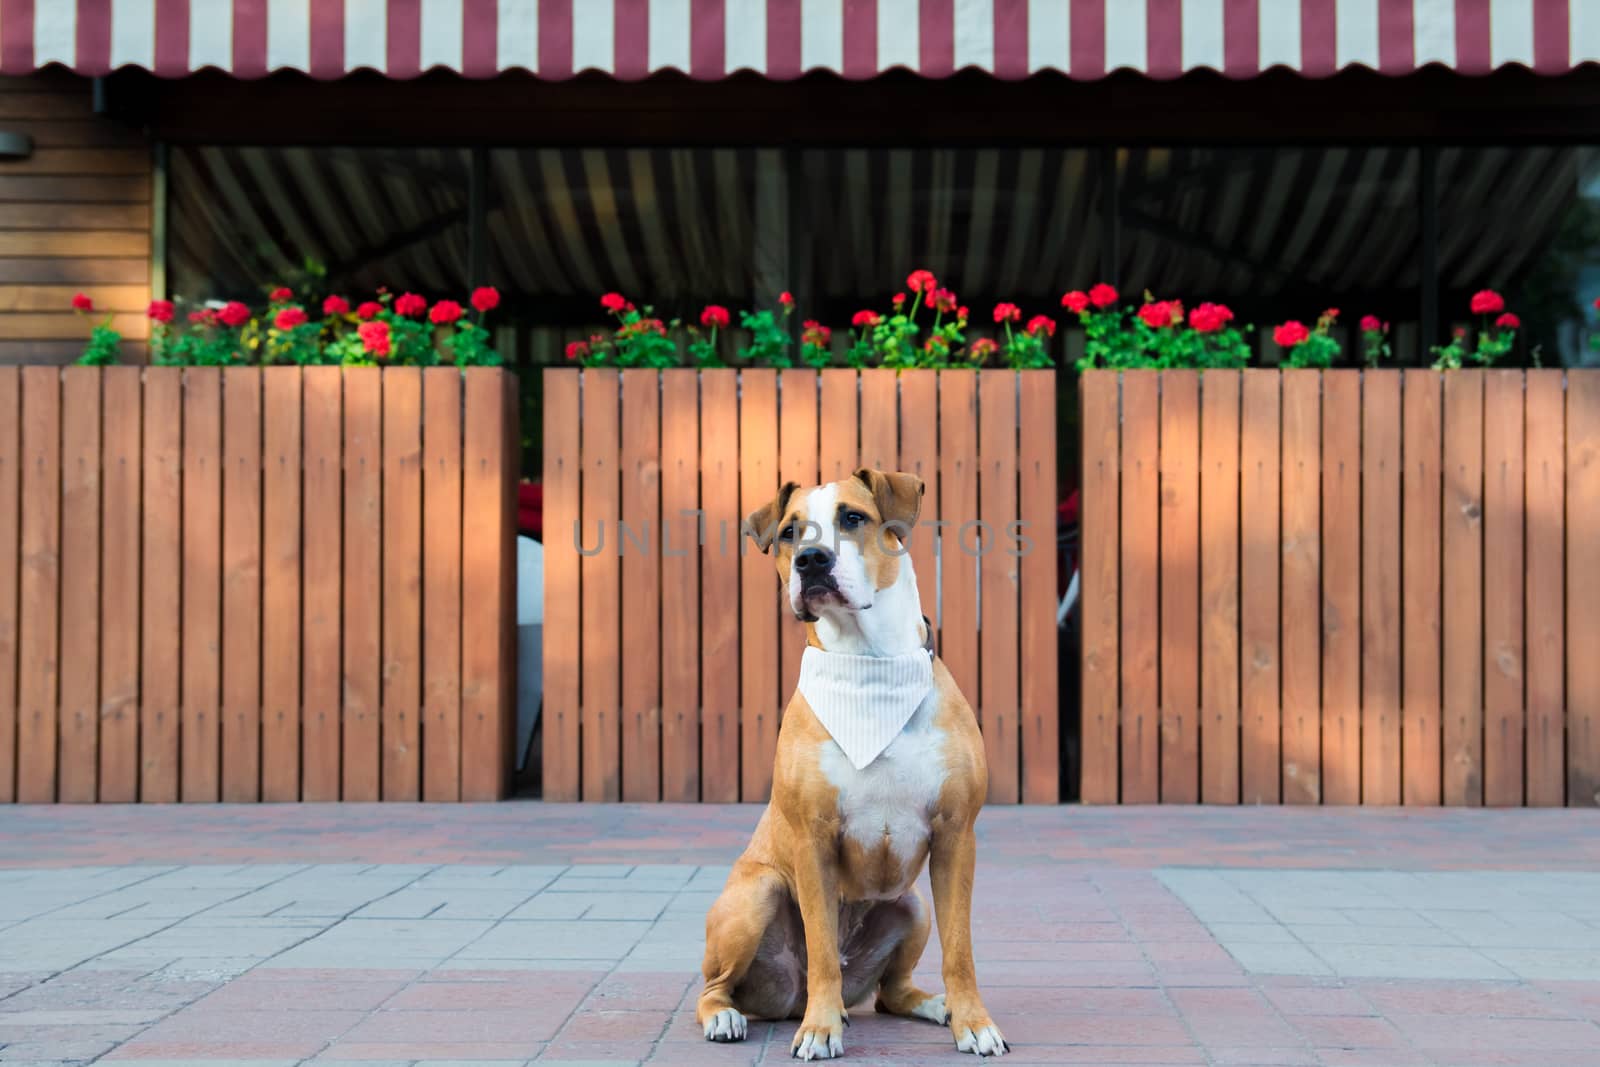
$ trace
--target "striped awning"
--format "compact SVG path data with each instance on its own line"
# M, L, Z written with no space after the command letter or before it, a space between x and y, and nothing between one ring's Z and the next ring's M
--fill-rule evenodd
M783 80L818 69L862 79L896 67L939 78L970 67L1013 79L1048 69L1089 80L1126 67L1162 79L1203 67L1244 78L1278 65L1319 77L1356 65L1398 75L1435 63L1475 75L1514 63L1551 75L1600 58L1600 0L0 0L0 74L17 74L56 63L93 76L131 65L169 78L212 67L249 79L287 68L330 79L364 68L402 79L439 67L480 78L517 68L554 80L593 70L632 80L669 68L711 81L745 69Z

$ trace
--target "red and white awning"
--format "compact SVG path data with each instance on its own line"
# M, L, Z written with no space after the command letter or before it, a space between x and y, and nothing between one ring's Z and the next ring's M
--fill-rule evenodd
M1550 75L1600 58L1600 0L0 0L0 74L17 74L57 62L89 76L132 65L172 78L211 66L248 79L286 68L329 79L363 68L404 79L438 67L481 78L516 68L556 80L592 69L630 80L671 68L708 81L747 69L781 80L819 69L862 79L899 66L933 78L971 67L1014 79L1047 69L1090 80L1127 67L1162 79L1203 67L1244 78L1278 65L1320 77L1357 65L1399 75L1434 62L1473 75L1516 63Z

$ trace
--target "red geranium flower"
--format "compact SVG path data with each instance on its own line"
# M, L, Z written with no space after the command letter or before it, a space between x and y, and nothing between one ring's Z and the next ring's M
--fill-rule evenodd
M208 308L204 308L190 312L187 317L190 323L195 324L212 325L216 320L216 314L215 310Z
M1454 338L1463 339L1467 336L1467 331L1465 327L1458 326L1453 329L1452 334Z
M878 325L881 321L881 316L873 310L860 310L852 318L852 326L859 327L870 327Z
M1520 319L1516 314L1510 312L1506 312L1497 319L1495 324L1500 327L1511 329L1515 329L1520 328L1521 324Z
M1491 314L1503 311L1506 307L1503 297L1495 291L1489 290L1482 290L1472 296L1470 306L1473 314Z
M702 325L708 328L717 329L727 328L730 322L730 313L726 308L718 305L708 305L702 312L700 319Z
M1340 310L1337 308L1329 308L1323 312L1322 317L1330 319L1337 319L1340 314Z
M374 318L382 312L383 308L382 304L376 301L367 301L359 305L356 310L357 317L363 320L370 320Z
M788 308L794 305L794 298L790 292L784 291L778 296L778 303L783 307Z
M957 317L962 323L966 322L969 316L969 310L967 306L960 306L957 310Z
M1143 305L1137 314L1150 328L1157 329L1175 325L1183 320L1183 309L1180 301L1158 301Z
M175 307L171 301L163 300L154 300L148 305L147 316L153 321L161 323L172 323L175 313Z
M420 317L427 308L427 301L422 297L414 293L406 293L395 300L394 309L397 314L406 317Z
M1013 303L999 303L994 310L993 315L995 323L1010 322L1020 321L1021 309Z
M979 338L973 342L970 348L970 352L974 359L980 362L997 352L999 346L995 340L988 338Z
M802 342L818 346L827 346L831 340L831 329L815 320L806 320L803 324Z
M935 277L930 271L920 269L912 272L908 277L906 283L909 289L915 292L932 292L937 286L937 281Z
M569 361L576 361L588 355L590 350L588 345L582 341L574 341L567 344L565 351L565 358Z
M1099 283L1091 288L1087 294L1090 301L1096 308L1104 308L1115 304L1118 299L1117 289L1106 283Z
M308 321L308 316L302 308L291 306L280 310L274 320L274 324L278 330L287 331L304 324Z
M613 313L621 311L627 306L628 302L620 293L610 292L600 297L600 303L603 309Z
M1381 331L1382 327L1381 321L1374 315L1370 315L1363 316L1359 323L1359 328L1364 332L1377 332Z
M1190 312L1188 320L1191 327L1198 333L1204 334L1218 331L1234 317L1230 309L1223 305L1208 302L1201 304Z
M339 315L348 313L350 309L349 303L343 296L331 295L324 300L322 309L325 316Z
M430 321L435 324L447 324L456 322L463 316L464 310L459 303L449 300L443 300L435 304L429 314Z
M237 328L242 326L250 320L250 311L247 305L238 301L229 301L214 317L225 326L232 328Z
M939 288L932 291L927 303L940 313L949 313L955 311L958 306L958 298L954 292L943 288Z
M1600 297L1597 297L1593 303L1596 310L1600 310Z
M389 323L380 320L363 322L358 326L357 333L365 349L379 357L387 357L391 350L391 337Z
M1047 316L1041 314L1035 316L1029 320L1025 328L1025 332L1030 335L1036 334L1042 330L1048 336L1053 337L1056 327L1055 321Z
M1061 305L1080 315L1087 311L1091 303L1090 298L1086 293L1077 290L1066 293L1061 300Z
M494 287L484 286L474 290L470 298L470 302L473 308L481 313L485 313L496 308L500 302L500 295Z
M93 302L89 296L79 291L72 298L71 303L72 309L82 312L88 312L93 310Z
M1291 320L1274 328L1273 335L1274 341L1281 347L1288 348L1296 346L1307 340L1310 336L1310 331L1302 322Z
M290 300L293 296L292 290L286 287L280 286L272 290L269 295L271 302L281 302Z

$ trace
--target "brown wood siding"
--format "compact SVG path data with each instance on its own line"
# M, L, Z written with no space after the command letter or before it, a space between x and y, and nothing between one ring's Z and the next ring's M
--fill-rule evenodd
M130 126L93 114L91 80L54 71L29 77L0 79L0 129L33 137L34 153L25 160L0 160L0 363L70 363L81 354L91 324L69 308L73 294L82 291L95 301L95 322L107 312L124 339L124 359L144 360L149 326L144 312L151 298L152 210L152 155L142 134Z

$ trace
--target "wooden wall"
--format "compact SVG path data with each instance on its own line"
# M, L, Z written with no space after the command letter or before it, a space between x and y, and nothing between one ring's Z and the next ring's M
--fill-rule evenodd
M851 477L862 466L914 472L926 483L921 517L909 547L925 614L935 625L937 649L978 716L987 749L991 802L1055 803L1060 799L1055 604L1055 372L807 369L559 370L544 371L545 569L544 798L565 801L763 802L768 798L781 712L794 690L806 633L783 603L773 560L740 538L741 519L770 501L784 480L809 485ZM696 509L703 513L704 539L696 550ZM1014 529L1033 543L1025 548L1008 536ZM925 523L948 522L941 539Z
M1092 371L1083 376L1083 799L1090 803L1245 803L1591 807L1600 800L1600 492L1600 371L1590 370L1249 371Z
M181 368L0 367L0 802L497 800L509 787L515 719L513 494L517 468L516 379L499 368Z
M87 291L125 337L125 358L142 358L149 325L144 313L151 297L152 149L137 130L93 113L91 80L52 71L30 77L0 79L0 130L31 135L35 150L28 160L0 160L0 364L72 362L80 354L91 325L69 309L75 292Z

